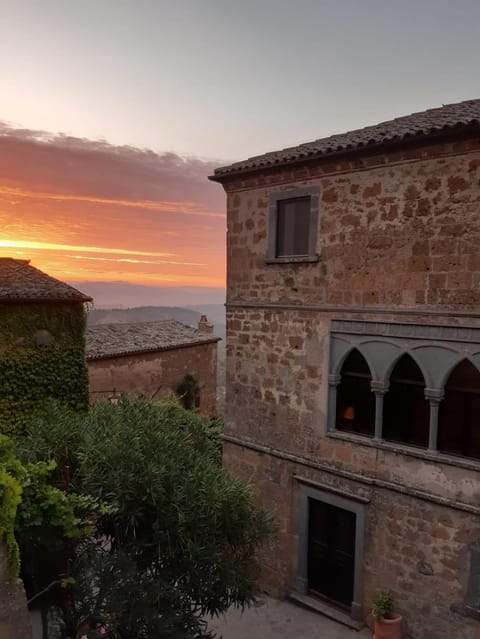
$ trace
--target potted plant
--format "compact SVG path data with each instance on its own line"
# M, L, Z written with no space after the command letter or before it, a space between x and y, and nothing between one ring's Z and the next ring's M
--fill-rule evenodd
M401 625L402 617L393 613L393 598L392 593L380 590L373 604L372 613L374 620L374 639L401 639Z

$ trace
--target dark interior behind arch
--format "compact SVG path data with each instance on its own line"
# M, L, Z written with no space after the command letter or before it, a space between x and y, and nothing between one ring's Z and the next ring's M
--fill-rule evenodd
M439 451L462 456L480 459L480 371L468 360L463 360L452 371L446 383L444 391L444 399L440 402L439 417L438 446Z
M375 396L371 389L371 371L363 355L355 347L344 361L341 371L341 380L337 389L336 428L342 431L353 432L373 437L375 421Z
M427 448L429 437L429 404L425 397L425 381L419 366L409 354L404 354L397 362L391 373L389 383L389 391L384 395L383 434L384 439L415 446Z

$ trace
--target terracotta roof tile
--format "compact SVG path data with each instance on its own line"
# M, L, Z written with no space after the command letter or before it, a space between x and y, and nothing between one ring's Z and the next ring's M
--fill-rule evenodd
M475 99L427 110L349 132L334 135L311 142L249 158L249 159L216 169L210 179L216 181L222 181L230 175L259 170L266 168L342 153L354 149L406 140L415 137L427 137L459 127L476 126L480 129L480 99Z
M65 283L50 276L30 265L29 260L21 260L2 256L0 260L0 302L25 301L58 301L89 302L93 299Z
M180 347L219 341L219 338L211 334L206 334L175 320L162 320L157 322L102 324L96 325L88 328L87 337L87 360L107 358L137 353L159 351Z

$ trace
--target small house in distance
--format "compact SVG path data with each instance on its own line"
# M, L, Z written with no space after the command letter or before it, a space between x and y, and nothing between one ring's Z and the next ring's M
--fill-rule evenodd
M93 402L104 396L113 402L121 393L142 394L150 398L160 398L173 391L179 395L186 407L193 408L210 417L216 416L216 389L217 343L221 339L213 335L213 327L203 315L196 329L171 319L152 322L96 325L89 328L87 336L87 356L90 384L90 397Z
M88 405L88 392L87 369L85 361L85 336L86 320L85 303L93 301L88 296L32 266L28 260L3 257L0 261L0 432L9 433L22 428L34 408L47 399L52 398L74 409L85 409Z

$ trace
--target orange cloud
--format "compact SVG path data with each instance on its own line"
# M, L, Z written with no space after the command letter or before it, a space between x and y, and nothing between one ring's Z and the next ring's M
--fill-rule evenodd
M0 195L10 198L20 197L47 200L52 200L60 202L71 201L92 203L97 204L118 206L134 208L142 208L154 211L165 212L170 213L174 211L180 212L186 215L193 215L205 217L225 218L225 213L213 213L202 210L202 206L193 202L157 202L149 200L123 200L91 197L78 195L67 195L38 192L31 192L17 188L11 188L0 185ZM10 203L15 203L15 200L10 199Z
M156 286L198 286L223 288L225 283L225 229L224 196L220 189L206 180L215 165L195 158L182 158L171 153L161 154L129 147L115 147L107 143L12 129L0 123L0 255L18 255L32 259L36 266L59 278L81 282L119 281Z

